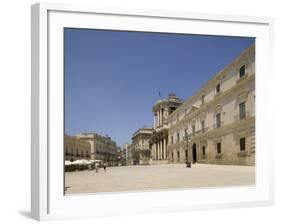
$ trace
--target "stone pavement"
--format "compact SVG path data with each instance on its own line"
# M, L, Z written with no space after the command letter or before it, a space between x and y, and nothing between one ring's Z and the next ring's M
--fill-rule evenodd
M108 167L105 173L101 168L97 174L94 170L88 171L67 172L65 175L65 185L67 188L66 194L89 193L107 192L134 191L165 189L187 188L202 187L237 186L238 185L255 185L255 166L231 166L202 164L196 164L192 165L192 168L186 168L184 164L164 164L162 165L134 166Z

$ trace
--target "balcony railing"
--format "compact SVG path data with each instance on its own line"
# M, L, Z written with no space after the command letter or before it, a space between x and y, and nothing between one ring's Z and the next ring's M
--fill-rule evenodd
M196 134L201 134L207 132L209 128L207 127L203 127L205 128L201 128L201 130L196 131Z
M216 159L221 159L223 156L223 154L221 153L217 153L215 156Z
M220 92L215 92L215 98L221 95L222 94L222 90L218 91Z
M248 155L248 151L241 151L237 153L237 156L240 157L247 157Z
M222 122L215 123L213 126L214 129L219 128L221 128L223 126L223 122L221 121Z
M242 77L238 77L238 78L236 82L237 84L241 82L242 82L248 78L248 73L245 73Z
M249 117L249 112L246 112L242 113L238 115L237 114L234 118L235 121L239 121L245 119Z

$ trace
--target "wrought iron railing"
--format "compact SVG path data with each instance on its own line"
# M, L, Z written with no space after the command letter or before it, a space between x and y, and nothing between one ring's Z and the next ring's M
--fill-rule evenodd
M245 113L240 113L240 114L235 116L234 119L236 121L238 121L248 118L250 114L248 113L250 112L243 112Z
M223 126L223 122L221 121L216 123L213 125L213 127L214 129L219 128L221 128Z

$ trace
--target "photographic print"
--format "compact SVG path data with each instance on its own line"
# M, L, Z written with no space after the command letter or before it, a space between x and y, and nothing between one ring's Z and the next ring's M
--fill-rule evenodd
M130 31L92 29L64 28L64 161L65 181L64 191L66 195L90 193L147 191L255 185L255 38L251 37L203 35Z

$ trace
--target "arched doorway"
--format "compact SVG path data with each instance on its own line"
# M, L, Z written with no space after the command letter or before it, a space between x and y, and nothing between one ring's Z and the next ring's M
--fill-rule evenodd
M194 143L192 147L192 154L193 162L197 162L197 155L196 144Z

